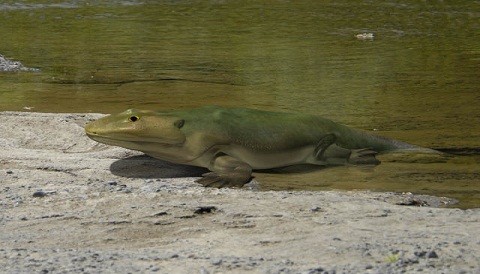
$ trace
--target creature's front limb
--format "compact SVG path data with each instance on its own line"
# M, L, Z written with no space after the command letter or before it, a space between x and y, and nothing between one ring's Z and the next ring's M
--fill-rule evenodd
M248 164L228 155L222 155L216 157L212 162L208 168L213 172L209 172L202 175L203 177L195 181L207 187L215 187L219 188L226 187L241 187L250 181L252 172L252 168Z

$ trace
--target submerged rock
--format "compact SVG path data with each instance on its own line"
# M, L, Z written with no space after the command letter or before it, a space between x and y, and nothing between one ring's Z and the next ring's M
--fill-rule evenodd
M21 62L17 61L10 60L6 58L2 55L0 53L0 72L8 72L25 71L36 72L41 71L38 69L25 67Z
M358 33L360 34L356 34L355 37L360 40L373 40L375 36L374 35L373 33Z

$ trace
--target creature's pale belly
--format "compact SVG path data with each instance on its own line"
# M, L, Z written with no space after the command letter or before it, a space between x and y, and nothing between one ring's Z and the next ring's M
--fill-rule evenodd
M288 150L276 151L256 151L244 147L231 145L223 148L221 152L236 158L250 165L254 169L266 169L289 166L297 164L308 163L313 155L314 146L307 146Z

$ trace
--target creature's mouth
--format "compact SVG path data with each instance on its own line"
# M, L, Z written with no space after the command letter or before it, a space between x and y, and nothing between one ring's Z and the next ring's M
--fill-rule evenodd
M161 147L168 147L181 146L183 143L174 144L166 142L162 142L161 140L151 139L153 140L135 140L130 138L126 138L116 137L115 138L95 133L96 132L86 132L87 136L93 140L101 143L128 148L132 146L139 147L153 145Z

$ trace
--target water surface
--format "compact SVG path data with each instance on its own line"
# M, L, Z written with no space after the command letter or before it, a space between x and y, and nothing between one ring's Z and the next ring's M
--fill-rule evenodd
M0 5L0 54L22 62L26 66L41 69L36 73L0 73L0 110L55 112L92 112L113 113L127 108L172 109L193 107L210 104L318 114L346 124L427 147L464 149L480 147L480 19L480 1L172 1L3 1ZM444 163L385 163L371 170L344 167L299 174L259 174L264 180L264 186L279 189L367 189L426 193L461 198L462 207L480 206L480 161L477 154L466 156L457 156ZM356 39L359 33L374 33L374 39Z

